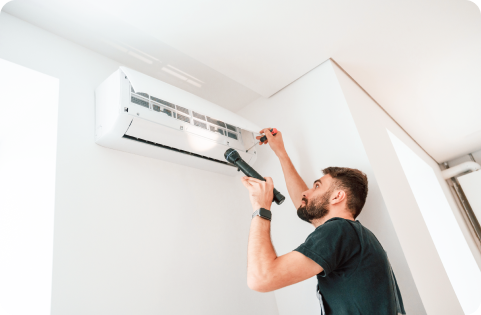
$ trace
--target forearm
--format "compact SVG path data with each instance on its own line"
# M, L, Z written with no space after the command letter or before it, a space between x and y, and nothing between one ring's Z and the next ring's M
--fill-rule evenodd
M248 285L251 289L256 290L261 287L266 280L269 274L269 270L273 264L277 257L270 236L270 221L257 216L252 219L248 244L248 262L247 275Z
M305 182L300 176L292 163L286 151L277 154L280 161L283 172L289 195L296 209L301 205L302 199L302 193L309 189Z

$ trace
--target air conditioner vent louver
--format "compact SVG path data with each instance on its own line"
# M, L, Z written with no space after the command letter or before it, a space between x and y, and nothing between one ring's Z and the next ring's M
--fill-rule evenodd
M226 126L224 122L217 120L207 116L207 121L211 123L225 128Z
M237 128L233 126L226 123L227 129L228 129L235 132L237 131Z
M187 114L189 114L189 110L188 109L178 105L176 105L176 108L177 110Z
M191 152L168 146L153 142L133 137L128 135L124 135L123 138L124 138L136 141L141 142L155 146L185 154L198 157L204 159L230 166L235 167L235 166L225 161L223 161L212 158L198 154Z
M131 102L133 103L144 107L149 108L149 102L133 96L131 96Z
M184 121L188 123L190 123L190 118L178 113L177 114L177 119Z
M192 111L194 117L201 120L206 121L206 120L205 116L200 114L193 111L193 113Z
M201 122L194 119L194 125L200 127L204 129L207 129L207 127L206 123Z

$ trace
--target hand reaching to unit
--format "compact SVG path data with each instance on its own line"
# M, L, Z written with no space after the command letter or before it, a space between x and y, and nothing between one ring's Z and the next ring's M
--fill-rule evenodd
M277 156L286 152L285 149L283 140L281 132L277 130L277 134L275 136L269 131L273 128L264 128L264 129L260 131L260 133L265 135L268 139L265 141L260 143L259 145L265 144L269 144L271 148ZM263 137L261 136L257 136L256 139L259 140Z

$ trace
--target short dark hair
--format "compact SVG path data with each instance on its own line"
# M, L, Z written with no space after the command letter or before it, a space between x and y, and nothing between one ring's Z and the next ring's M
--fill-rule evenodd
M360 213L365 203L368 192L368 180L366 175L358 169L353 169L345 167L328 167L323 170L323 175L330 175L334 180L330 188L345 190L347 197L347 207L352 213L355 219Z

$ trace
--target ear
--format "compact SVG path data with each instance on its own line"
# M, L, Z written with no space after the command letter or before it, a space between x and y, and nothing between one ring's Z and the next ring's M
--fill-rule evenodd
M335 190L331 198L331 204L336 205L334 204L338 204L345 200L347 196L346 197L346 193L342 190Z

